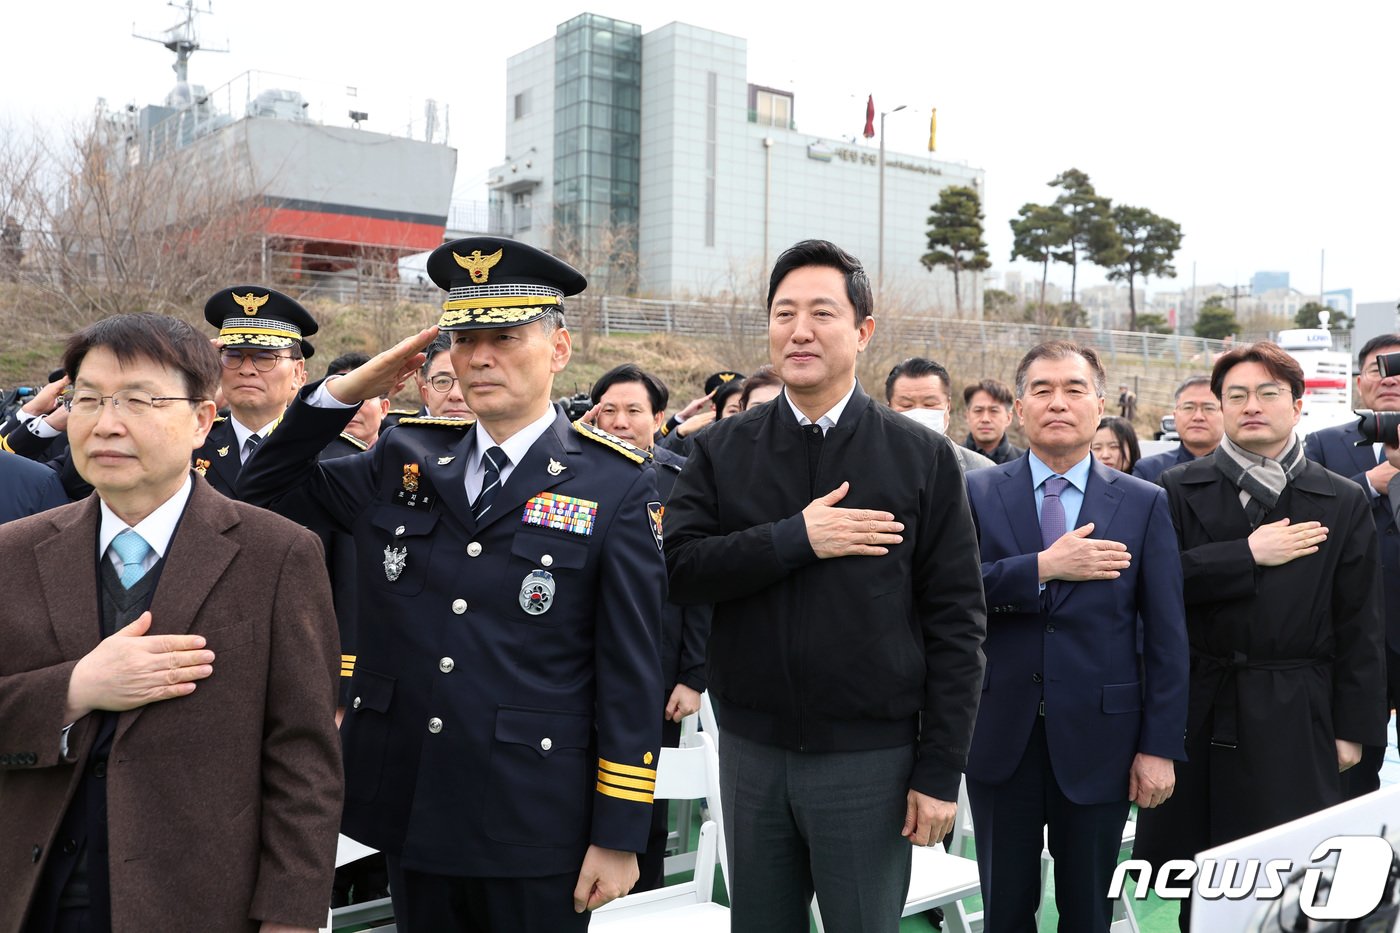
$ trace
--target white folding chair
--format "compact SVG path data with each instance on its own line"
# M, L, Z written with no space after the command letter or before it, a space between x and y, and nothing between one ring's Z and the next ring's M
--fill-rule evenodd
M326 924L319 933L331 933L335 930L352 929L375 933L394 930L394 917L391 899L386 897L378 900L350 905L329 911ZM337 869L378 851L342 834L338 838L335 865Z
M729 930L729 911L712 900L715 866L720 865L728 890L727 863L719 788L718 756L711 736L701 732L683 738L681 748L662 748L658 764L655 797L659 799L708 799L712 818L701 826L694 876L692 880L650 891L627 895L594 911L589 929L623 933L654 933L659 928L669 933L706 933Z

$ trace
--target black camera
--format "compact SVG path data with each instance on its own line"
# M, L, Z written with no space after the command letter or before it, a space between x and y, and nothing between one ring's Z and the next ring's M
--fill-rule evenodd
M1364 446L1376 443L1384 443L1390 446L1400 446L1400 412L1362 410L1354 410L1359 419L1358 429L1363 439L1357 446ZM1400 353L1391 355L1396 357L1397 366L1400 366Z
M592 398L586 393L578 392L572 395L558 399L557 403L563 407L567 416L571 422L580 420L593 406Z
M1400 375L1400 352L1377 354L1376 361L1381 378Z
M9 391L0 391L0 421L7 419L17 410L29 401L37 392L36 388L28 386L19 386Z

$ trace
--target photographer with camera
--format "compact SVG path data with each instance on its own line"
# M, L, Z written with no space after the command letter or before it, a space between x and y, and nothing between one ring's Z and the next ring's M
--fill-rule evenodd
M1389 494L1399 463L1388 462L1381 440L1395 443L1400 422L1400 334L1383 334L1368 341L1358 353L1359 373L1355 378L1360 407L1376 415L1314 432L1305 439L1306 457L1333 472L1349 478L1366 492L1378 534L1382 567L1383 601L1386 626L1387 700L1392 708L1400 697L1400 572L1400 529L1392 510ZM1385 751L1383 746L1365 746L1361 763L1343 775L1343 792L1348 799L1377 789Z

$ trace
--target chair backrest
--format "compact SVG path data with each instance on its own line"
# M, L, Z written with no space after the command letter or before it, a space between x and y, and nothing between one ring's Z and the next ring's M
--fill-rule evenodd
M708 691L704 691L701 696L701 706L699 712L700 727L702 731L708 733L714 741L716 749L718 748L720 732L713 704Z

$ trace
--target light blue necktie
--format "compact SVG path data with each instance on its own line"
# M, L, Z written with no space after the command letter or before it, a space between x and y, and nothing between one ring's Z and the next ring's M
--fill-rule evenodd
M152 552L151 546L135 531L128 529L117 535L112 541L110 547L123 564L120 579L124 587L128 589L141 580L145 573L144 561Z

